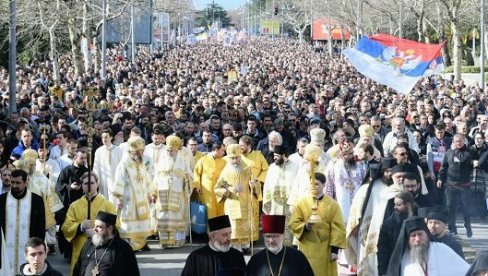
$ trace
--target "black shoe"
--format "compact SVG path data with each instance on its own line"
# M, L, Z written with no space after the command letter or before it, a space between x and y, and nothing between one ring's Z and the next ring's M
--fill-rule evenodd
M466 229L466 234L468 238L471 238L473 234L472 231L472 229Z

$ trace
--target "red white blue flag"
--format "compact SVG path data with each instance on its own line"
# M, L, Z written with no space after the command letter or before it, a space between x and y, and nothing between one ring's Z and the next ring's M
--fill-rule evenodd
M426 44L400 38L384 34L377 34L379 35L364 36L359 40L355 48L349 48L344 51L344 55L348 58L357 71L369 78L377 82L392 88L403 94L410 92L421 77L437 74L444 70L444 66L441 51L444 44Z

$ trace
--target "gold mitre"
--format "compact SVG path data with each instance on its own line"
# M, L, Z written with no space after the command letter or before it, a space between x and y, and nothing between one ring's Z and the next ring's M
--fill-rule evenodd
M22 159L28 162L36 162L39 156L37 152L35 150L31 149L27 149L23 151L22 155Z
M370 125L361 125L358 130L359 131L360 137L373 137L374 133L374 130L372 126Z
M226 152L228 157L240 157L242 153L241 148L238 144L231 144L227 146Z
M180 147L182 143L180 138L174 135L171 135L166 138L166 148L174 150L178 150Z
M311 130L310 129L311 143L315 144L319 144L323 145L323 144L325 140L326 132L324 129L319 128L315 128Z
M29 173L29 163L27 161L23 160L17 160L13 162L14 167L17 169L22 170L28 173Z
M142 137L136 136L134 137L130 137L128 140L129 150L132 149L139 151L144 151L145 147L145 141Z
M304 149L304 153L303 158L306 160L316 162L319 160L322 154L323 150L321 147L311 144L307 144Z

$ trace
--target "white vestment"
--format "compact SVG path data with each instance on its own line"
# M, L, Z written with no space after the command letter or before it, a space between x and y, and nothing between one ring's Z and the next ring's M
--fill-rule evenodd
M345 251L345 255L348 262L351 265L357 266L357 272L358 276L365 275L377 275L377 245L380 231L383 223L385 210L389 197L384 196L388 187L381 178L375 180L372 184L362 185L354 197L349 216L346 235L348 242L348 247ZM373 185L368 202L364 202L369 185ZM362 218L361 213L363 208L363 204L367 205ZM356 229L357 237L352 233Z
M263 213L270 215L288 215L288 210L287 203L291 190L293 182L294 184L298 173L299 168L299 164L289 160L280 166L273 163L269 166L264 184L263 193Z
M151 161L153 165L153 172L157 171L158 168L161 162L166 154L166 148L164 144L156 145L152 143L145 146L144 155L151 160Z
M469 264L464 260L448 246L442 243L436 242L430 242L427 269L427 273L425 273L422 267L418 263L413 263L410 259L410 252L407 248L402 258L401 265L401 275L405 276L458 276L465 275L469 268Z
M24 248L25 245L30 236L30 224L32 197L32 193L28 190L26 194L22 199L18 200L13 197L11 193L8 193L6 203L6 215L5 213L6 227L5 234L6 246L8 257L12 270L18 272L21 264L25 263Z
M99 178L99 193L102 195L115 205L117 200L112 196L112 192L114 188L115 179L115 175L117 167L122 158L123 154L122 150L119 146L112 145L109 147L103 145L95 151L93 170Z
M307 195L311 195L311 170L310 165L311 164L307 163L299 168L296 179L291 188L291 192L288 198L288 206L293 207L300 198ZM327 167L324 163L320 162L315 168L315 172L323 173L325 176Z
M37 171L45 175L47 174L49 179L50 185L54 188L60 173L61 169L58 162L50 158L47 161L43 162L38 159L37 161L36 159L36 171Z

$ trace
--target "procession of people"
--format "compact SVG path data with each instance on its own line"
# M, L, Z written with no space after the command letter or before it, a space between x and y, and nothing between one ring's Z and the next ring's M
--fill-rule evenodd
M138 47L136 63L126 60L120 47L109 48L108 76L103 80L95 71L76 77L67 62L60 62L61 79L53 80L51 64L35 61L28 66L18 66L18 111L8 116L8 72L0 68L0 90L4 99L0 103L0 166L2 194L0 198L0 226L10 269L21 276L53 270L47 262L30 274L29 251L47 254L59 251L71 266L70 275L139 275L136 253L151 250L148 240L156 239L163 250L185 246L189 242L195 220L203 220L208 233L208 245L190 252L181 275L464 275L469 269L457 237L456 219L461 208L467 238L478 234L471 227L472 218L484 218L488 215L485 176L488 171L488 91L438 76L424 77L408 95L400 94L361 75L340 55L331 56L311 45L298 43L290 38L249 37L238 45L226 46L212 42L180 46L164 51ZM95 88L96 110L86 108L88 88ZM198 204L204 212L193 213L192 203ZM247 266L243 255L252 256Z

